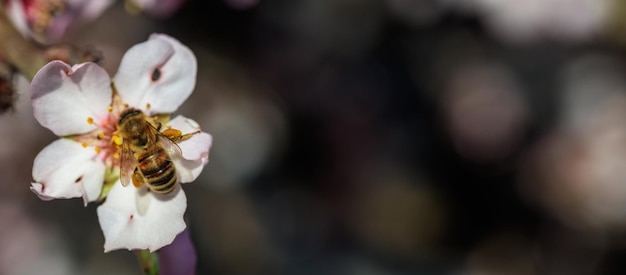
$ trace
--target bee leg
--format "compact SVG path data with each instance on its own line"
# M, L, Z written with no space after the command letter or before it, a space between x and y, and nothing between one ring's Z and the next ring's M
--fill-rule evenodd
M199 129L198 131L190 133L185 134L181 136L180 135L179 141L185 140L196 134L202 133L201 132Z
M183 140L185 140L196 134L201 133L201 131L198 131L186 134L183 135L181 131L179 130L170 128L163 131L163 134L170 139L175 142L179 142Z
M143 177L136 168L132 176L132 181L133 185L137 188L140 188L143 184L144 182Z

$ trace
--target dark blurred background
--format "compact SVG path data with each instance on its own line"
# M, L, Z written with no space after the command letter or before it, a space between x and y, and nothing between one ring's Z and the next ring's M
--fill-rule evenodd
M196 182L184 185L188 198L188 225L198 253L198 274L626 274L626 128L625 5L618 0L463 0L253 0L201 1L188 1L169 18L130 14L119 1L97 19L70 30L65 40L81 46L91 45L103 52L103 65L113 75L125 50L156 32L172 35L191 48L199 61L196 91L177 112L197 120L214 138L209 164ZM37 152L56 137L33 120L28 95L23 90L14 112L0 117L0 263L0 274L139 274L134 253L123 251L102 254L103 239L93 204L83 209L81 199L43 202L28 190L33 160Z

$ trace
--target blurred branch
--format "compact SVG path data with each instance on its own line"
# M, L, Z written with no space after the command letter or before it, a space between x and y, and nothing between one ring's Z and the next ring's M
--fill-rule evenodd
M55 44L45 47L43 54L46 60L47 61L56 60L60 60L66 63L71 64L76 64L88 62L92 62L99 63L102 59L102 53L95 48L87 46L88 47L78 47L74 45L65 43L61 44Z
M14 28L12 23L5 14L4 10L0 8L0 55L9 63L16 67L20 73L24 75L31 81L37 71L47 63L47 61L42 51L26 39Z

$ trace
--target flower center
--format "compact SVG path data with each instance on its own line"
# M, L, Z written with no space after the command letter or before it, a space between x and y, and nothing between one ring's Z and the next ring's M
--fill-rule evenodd
M118 124L121 117L130 107L126 104L122 103L121 99L117 93L114 94L111 106L108 106L106 115L99 117L85 117L85 123L97 126L95 130L85 134L72 137L77 141L81 143L84 148L93 148L97 153L97 157L109 167L116 168L120 168L121 149L123 141ZM179 130L173 129L169 126L164 129L163 134L169 138L176 137L179 141L188 137L181 134ZM165 125L169 119L169 115L164 116L146 117L147 121L156 127L156 125ZM147 110L151 107L148 102L145 107Z
M92 117L87 117L85 122L91 125L96 124L98 128L92 132L76 137L81 143L84 148L92 147L98 153L98 157L108 166L119 166L120 151L122 140L117 134L117 124L118 116L117 112L113 112L114 108L111 106L108 107L108 114L101 120L97 121Z

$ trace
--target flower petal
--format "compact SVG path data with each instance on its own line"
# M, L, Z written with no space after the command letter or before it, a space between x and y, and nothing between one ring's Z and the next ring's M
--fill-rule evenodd
M85 133L95 129L97 125L93 123L89 124L87 120L90 116L96 123L108 117L107 108L110 104L112 99L112 91L110 87L110 78L104 69L94 63L83 63L73 67L61 61L52 61L40 69L34 77L30 87L34 116L41 125L49 129L57 135L62 136Z
M97 208L98 217L105 239L104 250L107 252L118 249L147 249L154 251L173 242L176 236L186 228L183 217L187 204L186 195L179 184L171 194L159 195L147 191L146 187L139 189L132 186L124 187L118 181L112 188L105 202Z
M7 15L13 24L14 27L24 36L30 36L31 32L27 22L26 15L22 1L15 0L11 0L6 3L6 9Z
M192 136L188 139L181 141L178 144L182 151L184 159L175 161L175 163L178 173L179 178L181 183L193 182L199 175L204 167L208 162L209 151L212 144L212 136L205 132L201 132ZM176 129L180 130L183 134L192 133L200 130L198 123L191 119L179 115L170 121L169 125Z
M175 160L174 162L180 183L187 183L192 182L199 176L203 169L206 163L201 160L191 160L181 159L179 160Z
M92 148L85 148L78 142L68 139L60 139L55 141L43 149L36 157L34 162L32 175L35 182L32 183L31 190L43 200L49 200L57 198L68 198L83 197L85 201L85 205L90 201L96 200L101 189L104 178L105 168L104 163L97 159L97 152Z
M125 103L145 111L150 115L161 113L172 113L184 102L194 89L197 71L197 61L191 50L173 38L160 34L153 34L148 41L136 45L127 51L122 60L117 73L113 79L118 92Z
M198 160L203 158L208 161L208 155L212 142L212 136L204 131L199 134L195 134L188 139L182 141L178 144L182 151L184 159L193 160ZM168 124L175 129L179 130L184 134L192 133L201 130L199 124L192 119L179 115L170 121Z

